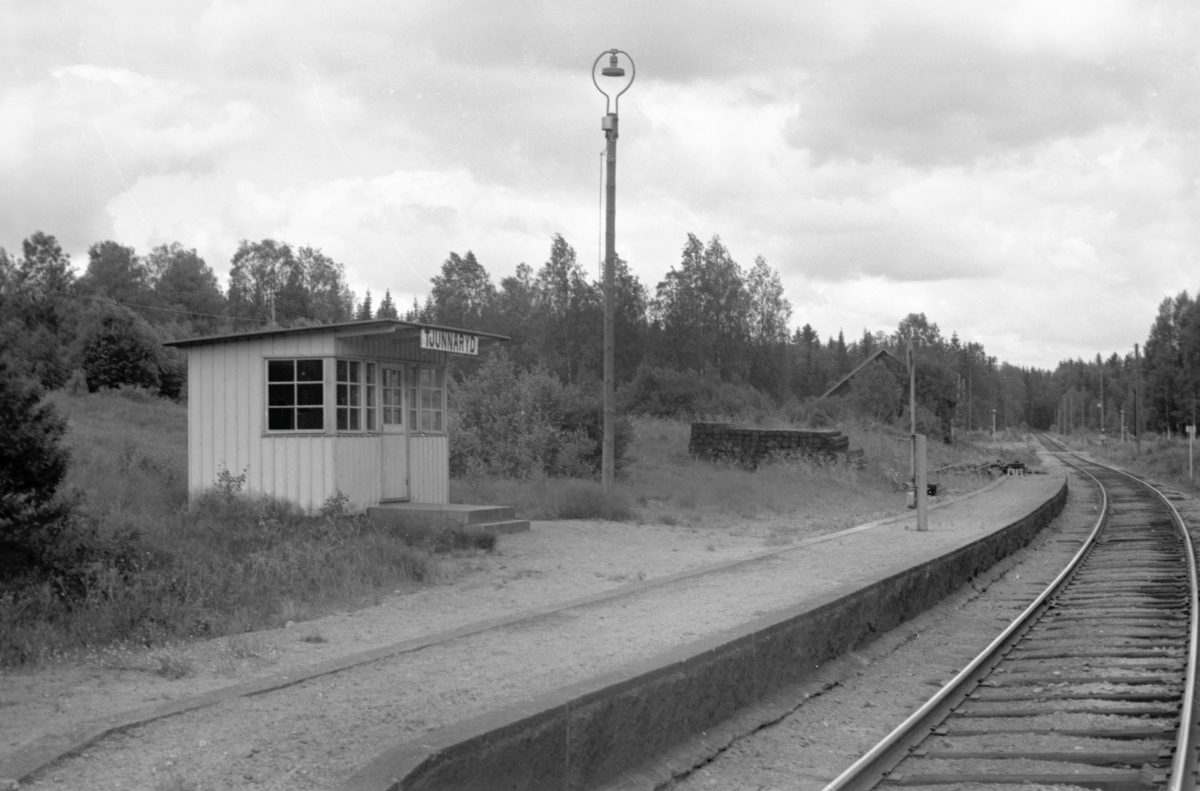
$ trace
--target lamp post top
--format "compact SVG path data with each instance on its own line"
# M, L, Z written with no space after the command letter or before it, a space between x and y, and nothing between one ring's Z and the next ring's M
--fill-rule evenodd
M606 96L606 114L616 115L618 112L620 96L630 88L636 77L636 64L632 58L627 52L615 48L602 52L593 63L592 72L593 82L599 92ZM602 89L596 77L596 67L605 55L609 55L609 65L603 68L600 72L602 76L611 77L624 77L627 71L619 65L618 55L623 55L629 62L631 70L628 83L619 91L614 96Z

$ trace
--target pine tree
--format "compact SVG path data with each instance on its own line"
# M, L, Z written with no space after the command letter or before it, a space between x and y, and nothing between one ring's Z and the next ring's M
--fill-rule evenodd
M398 313L390 293L390 288L385 293L385 298L380 304L375 314L375 318L380 319L386 318L391 319L399 319Z
M358 310L355 316L355 320L369 320L373 318L372 305L372 299L370 290L368 289L363 301L360 305Z

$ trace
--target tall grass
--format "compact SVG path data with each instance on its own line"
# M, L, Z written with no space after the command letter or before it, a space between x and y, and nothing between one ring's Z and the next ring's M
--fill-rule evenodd
M1102 445L1098 434L1078 432L1069 436L1059 437L1074 449L1086 451L1101 459L1110 461L1135 473L1168 483L1177 488L1193 495L1200 495L1200 441L1193 448L1193 477L1189 477L1189 450L1187 437L1173 436L1169 439L1161 435L1148 434L1144 436L1139 450L1137 444L1131 439L1123 443L1112 437L1107 437Z
M866 451L862 466L795 459L767 463L752 471L731 464L693 459L687 452L691 424L687 421L643 416L632 418L634 433L627 455L626 470L618 478L615 495L605 500L596 481L546 478L524 481L477 478L451 481L451 498L458 502L501 503L515 505L525 517L541 519L594 518L685 524L715 524L744 519L790 516L806 522L818 521L833 528L861 522L904 508L903 490L910 474L910 443L908 435L893 429L847 422L841 428L851 438L851 446ZM930 467L1015 457L1036 464L1031 442L1017 439L1003 446L973 439L953 445L930 444ZM977 488L987 482L987 476L947 472L933 477L942 492L951 494ZM786 414L771 416L757 415L758 426L798 428Z
M435 578L442 572L432 546L413 546L373 527L366 519L344 516L336 502L320 517L307 517L286 502L242 495L236 478L188 504L185 468L185 408L159 399L136 403L118 393L72 396L55 394L56 405L69 416L72 463L66 484L82 491L81 507L73 528L82 549L80 562L63 575L0 591L0 665L28 663L98 645L125 643L150 646L182 638L235 634L374 600L378 591Z

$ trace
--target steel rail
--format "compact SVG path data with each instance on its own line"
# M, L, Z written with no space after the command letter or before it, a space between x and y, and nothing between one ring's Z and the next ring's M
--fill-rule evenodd
M822 791L860 791L874 787L887 771L906 756L914 733L921 729L929 731L944 718L952 697L965 694L966 686L985 665L999 661L1001 652L1017 634L1031 625L1035 615L1042 610L1047 600L1059 591L1093 546L1097 537L1109 514L1109 504L1106 490L1095 477L1081 470L1096 483L1102 497L1100 515L1084 543L1066 566L1042 593L977 656L947 684L871 749L826 786Z
M1148 482L1126 471L1086 458L1087 463L1094 464L1127 477L1147 488L1169 509L1182 536L1188 562L1190 591L1189 644L1184 693L1181 705L1181 720L1177 735L1171 771L1167 787L1168 791L1191 791L1194 787L1194 766L1188 764L1194 762L1197 743L1197 718L1195 710L1196 680L1200 650L1200 608L1198 598L1198 581L1195 552L1187 524L1175 507L1164 494ZM1064 451L1083 459L1082 455L1075 451L1068 449Z

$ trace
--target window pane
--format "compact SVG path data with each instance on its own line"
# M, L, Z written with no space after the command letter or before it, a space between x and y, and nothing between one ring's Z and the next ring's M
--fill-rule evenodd
M349 381L355 383L360 382L360 375L361 363L358 361L350 361L349 366Z
M319 430L323 428L323 409L303 408L296 409L297 417L297 429L304 430Z
M290 360L270 360L268 363L268 382L289 382L294 381L294 361Z
M268 406L290 406L294 405L294 385L290 384L272 384L268 386Z
M289 408L283 409L268 409L268 430L290 430L294 429L293 420L293 409Z
M409 409L409 424L411 429L416 429L417 425L417 417L416 419L417 411L414 409Z
M442 411L436 411L432 413L433 417L433 431L442 431Z
M366 429L369 431L375 431L376 429L375 411L371 409L368 409L366 415Z
M356 431L361 429L360 418L360 410L356 409L349 410L350 424L350 429Z
M375 384L375 364L368 362L366 365L366 384Z
M419 375L420 381L419 386L423 388L431 386L431 381L432 369L426 368L422 368Z
M348 361L340 359L336 361L336 380L342 382L347 381L347 371Z
M433 386L437 388L441 388L443 380L443 369L439 368L433 370Z
M349 404L356 407L361 405L360 395L361 385L353 384L355 385L349 385Z
M347 406L347 394L348 386L344 384L338 384L336 390L336 404L339 406Z
M432 431L432 412L425 410L421 410L421 431Z
M323 361L319 359L313 360L300 360L296 361L297 367L297 381L309 381L318 382L323 381Z
M337 415L336 418L336 428L339 430L346 430L348 426L347 415L348 409L340 408L336 410Z
M296 403L300 405L306 405L319 406L323 404L323 384L298 384L296 387L297 395L297 399Z
M369 409L376 405L376 392L375 387L368 385L366 388L366 404Z

